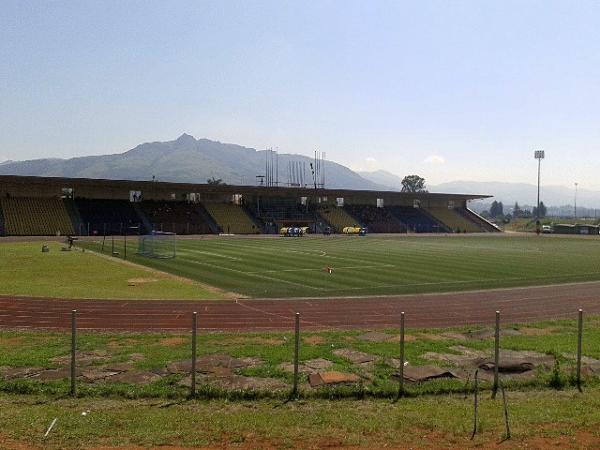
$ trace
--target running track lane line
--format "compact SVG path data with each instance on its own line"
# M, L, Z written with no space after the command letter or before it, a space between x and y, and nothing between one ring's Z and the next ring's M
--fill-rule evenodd
M494 323L494 310L501 310L503 323L523 322L576 316L578 308L583 308L586 313L600 313L600 283L587 283L440 294L429 294L358 298L250 299L207 301L83 300L0 296L0 328L69 329L71 309L78 309L78 324L81 329L142 331L161 330L186 330L190 327L192 311L198 311L199 329L221 331L248 331L289 330L293 328L295 312L300 312L303 329L353 329L362 328L377 329L397 327L401 310L406 313L407 327L445 327Z

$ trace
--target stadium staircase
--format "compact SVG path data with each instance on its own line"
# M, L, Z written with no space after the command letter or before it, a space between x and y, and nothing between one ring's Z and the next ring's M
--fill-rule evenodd
M74 234L73 224L63 200L58 198L14 198L2 198L0 201L1 208L3 212L5 231L7 235L19 236L26 235L34 235L45 236Z
M331 206L327 207L323 207L317 211L320 217L331 226L333 232L340 233L342 232L343 228L353 226L364 226L364 224L359 220L348 213L343 207Z
M485 231L480 225L465 217L456 209L440 208L427 208L427 210L431 215L444 224L453 232L461 233L464 232L481 232Z
M427 233L446 232L450 230L444 224L437 220L421 208L415 208L411 206L387 206L384 208L406 225L408 232L419 233Z
M484 231L491 232L501 232L502 230L497 226L479 215L473 211L467 208L457 208L456 211L468 220L469 220L479 225Z
M74 234L83 235L84 228L82 224L81 217L73 199L63 199L64 204L66 208L72 223L73 224Z
M127 200L97 199L92 199L76 198L75 205L81 218L81 224L84 235L102 235L106 232L107 235L115 234L116 235L124 234L125 230L136 227L136 229L141 235L147 231L143 225L142 220L134 208L131 202Z
M143 227L146 230L153 230L152 226L151 222L150 222L140 206L140 202L133 202L132 205L133 208L140 219Z
M223 233L244 234L256 234L260 230L241 207L232 203L210 203L208 202L203 204L205 208L217 224Z
M144 201L138 204L141 210L151 224L152 230L166 232L172 232L178 234L209 234L213 231L202 215L198 210L198 205L185 202L175 201Z
M200 216L204 222L209 228L209 234L219 234L219 227L212 217L205 208L203 204L198 203L193 206L195 210Z
M369 233L405 233L407 229L406 225L399 220L386 209L370 205L345 205L344 209L351 215L358 218L368 229Z
M258 231L257 232L259 233L263 231L264 224L259 218L255 216L253 212L247 205L243 204L239 207L241 207L245 213L255 226Z

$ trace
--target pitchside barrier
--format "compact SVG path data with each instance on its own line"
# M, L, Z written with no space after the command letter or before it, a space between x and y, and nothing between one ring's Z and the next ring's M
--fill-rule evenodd
M301 343L301 318L300 313L296 313L293 317L294 328L292 353L290 355L290 362L291 384L287 401L311 397L306 395L300 387L300 366L303 362ZM494 338L494 344L490 351L493 356L493 382L491 386L491 399L495 398L499 390L502 394L504 411L504 416L506 423L506 438L510 438L510 433L507 401L504 388L500 374L501 360L500 344L501 340L501 318L500 311L496 311L495 315ZM400 401L402 397L410 393L405 384L406 379L414 381L406 376L406 364L405 313L401 312L398 318L399 334L397 350L397 371L393 375L397 380L397 388L392 397L392 401ZM70 381L70 396L78 396L78 378L82 373L82 368L78 368L78 354L77 343L78 319L85 321L87 315L82 316L78 314L77 310L72 310L71 315L71 332L68 376ZM197 376L199 369L197 361L198 321L200 314L193 312L189 317L190 322L191 340L189 364L185 370L186 376L190 375L189 398L198 398L198 383ZM574 378L576 388L582 393L582 354L583 332L583 311L579 308L577 316L577 339L574 347L576 355L576 368ZM469 374L466 383L464 393L472 392L474 397L473 410L473 437L478 430L479 416L478 410L480 390L478 374L482 367L475 368L472 382ZM365 390L360 397L369 396ZM67 359L61 356L62 361Z
M119 222L85 222L76 227L75 231L77 236L93 236L98 237L114 235L121 236L127 233L131 236L143 234L148 230L154 230L160 232L172 232L178 234L193 235L210 233L210 229L206 225L187 222L148 223Z

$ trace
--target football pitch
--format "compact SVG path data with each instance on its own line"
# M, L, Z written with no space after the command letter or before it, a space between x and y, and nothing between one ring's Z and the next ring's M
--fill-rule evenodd
M129 260L244 296L261 298L366 296L458 291L600 280L600 238L586 237L485 235L481 236L381 236L371 235L366 237L350 236L313 236L300 238L226 237L191 239L177 239L177 257L173 259L154 259L135 256L135 242L128 242ZM116 249L123 253L118 243Z

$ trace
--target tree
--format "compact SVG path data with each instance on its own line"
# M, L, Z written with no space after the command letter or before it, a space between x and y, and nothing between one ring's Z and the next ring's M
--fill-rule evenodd
M491 217L493 218L497 217L498 213L498 202L494 200L491 205L490 208L489 212Z
M503 217L504 215L503 210L503 206L502 202L493 201L490 208L490 215L492 218Z
M520 207L517 201L515 204L513 208L513 215L515 218L521 216L523 212Z
M537 207L534 207L533 210L533 216L541 218L545 217L547 213L547 208L542 201L541 203L540 201L539 210L539 216L538 213Z
M418 192L427 192L426 188L425 179L417 175L409 175L404 177L402 181L402 187L401 192L409 192L413 193Z
M207 184L212 185L223 185L225 184L222 179L216 179L214 176L207 180Z

